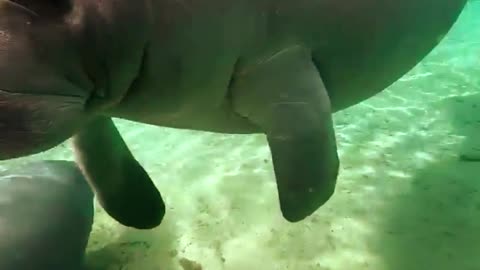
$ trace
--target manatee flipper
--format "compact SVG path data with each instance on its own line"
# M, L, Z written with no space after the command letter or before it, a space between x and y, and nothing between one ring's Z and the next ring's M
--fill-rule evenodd
M328 200L334 193L339 167L339 162L337 151L329 98L319 73L312 61L310 52L300 47L295 47L280 52L245 71L237 71L230 88L232 103L235 111L257 125L266 134L270 149L276 178L281 210L285 219L291 222L299 221L310 215Z
M108 214L123 225L140 229L150 229L160 224L165 212L165 206L160 193L144 169L133 156L121 136L111 119L107 117L97 117L72 138L77 161L101 205Z

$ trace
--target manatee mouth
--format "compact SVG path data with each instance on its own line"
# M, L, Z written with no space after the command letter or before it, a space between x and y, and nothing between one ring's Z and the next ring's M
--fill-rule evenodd
M9 98L5 99L4 100L4 96L9 96L10 98L14 97L21 98L19 97L32 98L37 97L43 99L51 99L53 103L54 102L60 100L71 100L69 101L77 100L81 100L84 102L80 102L85 106L85 104L89 98L89 96L83 95L68 94L52 93L44 93L26 92L22 92L10 90L2 88L0 88L0 103L4 103Z
M10 91L6 91L2 89L0 92L0 160L15 158L29 155L41 152L49 149L61 143L75 133L80 126L87 114L84 109L86 98L82 96L57 94L21 93Z

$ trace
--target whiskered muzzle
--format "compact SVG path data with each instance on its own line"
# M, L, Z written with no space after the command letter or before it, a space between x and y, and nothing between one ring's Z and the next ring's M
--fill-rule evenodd
M0 90L0 160L15 158L38 153L49 149L61 143L73 135L78 127L84 122L86 117L83 110L85 101L80 97L50 95L24 94L8 92Z

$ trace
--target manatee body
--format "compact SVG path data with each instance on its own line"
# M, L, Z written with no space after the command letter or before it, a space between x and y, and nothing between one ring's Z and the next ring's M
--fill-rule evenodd
M161 222L166 209L161 196L146 172L130 152L111 119L115 117L159 126L212 132L245 134L264 133L270 147L277 184L281 211L286 219L293 222L305 219L334 194L339 165L331 113L363 101L383 90L407 72L432 50L448 32L466 4L466 0L239 0L234 1L214 0L199 1L149 0L134 1L120 0L50 0L44 1L24 0L2 1L0 6L0 147L0 158L4 159L33 154L53 147L72 136L78 163L105 210L121 224L138 228L152 228Z
M93 193L79 170L73 162L61 161L44 161L28 163L16 168L0 172L0 270L82 270L85 250L93 221Z

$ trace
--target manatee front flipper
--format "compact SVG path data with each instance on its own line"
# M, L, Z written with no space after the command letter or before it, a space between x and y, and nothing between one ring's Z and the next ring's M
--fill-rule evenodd
M106 117L98 117L92 121L77 134L73 138L74 147L77 161L102 206L108 214L123 225L141 229L150 229L160 224L165 212L165 206L160 194L143 168L134 158L111 119Z
M245 71L238 71L231 84L231 94L232 102L235 111L257 125L265 132L270 147L277 184L281 210L285 219L291 222L299 221L310 215L330 198L334 194L339 165L331 113L329 97L319 74L312 62L310 52L300 47L295 47L280 52Z

